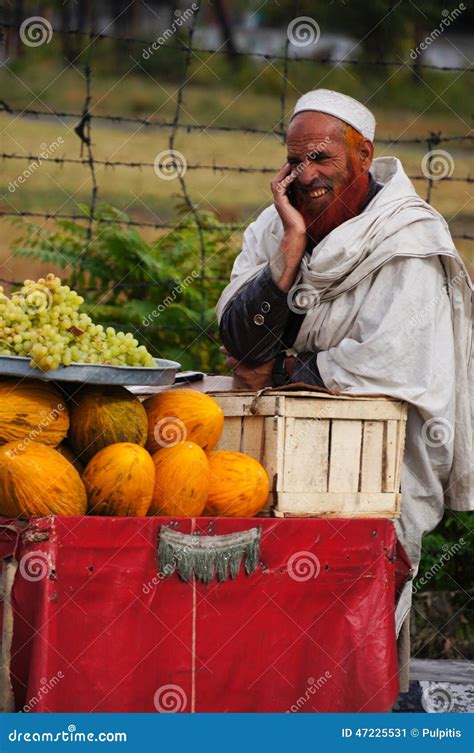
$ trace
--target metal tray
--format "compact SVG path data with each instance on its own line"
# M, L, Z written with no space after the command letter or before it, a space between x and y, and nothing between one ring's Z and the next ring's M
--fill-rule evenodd
M0 356L0 376L9 376L59 382L79 382L93 384L116 385L173 385L176 373L180 366L179 362L156 358L156 368L150 367L137 367L79 363L69 366L60 366L54 370L45 372L29 366L30 358L15 356Z

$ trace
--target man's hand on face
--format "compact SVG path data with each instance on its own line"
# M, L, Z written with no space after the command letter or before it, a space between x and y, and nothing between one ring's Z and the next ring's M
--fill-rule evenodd
M264 364L252 367L245 364L232 357L224 347L219 348L223 354L227 356L225 362L225 366L233 371L239 387L244 389L259 390L272 385L272 372L275 360L275 358Z
M290 165L287 161L277 174L271 184L272 192L275 206L279 214L283 224L285 234L291 234L297 237L306 236L306 226L302 215L294 205L290 201L289 190L296 177L296 173L292 173Z
M285 163L271 184L274 203L282 221L284 229L284 236L280 245L279 252L285 260L282 275L277 285L287 293L295 281L306 246L306 226L303 216L291 203L288 196L288 190L297 175L292 173L289 163Z

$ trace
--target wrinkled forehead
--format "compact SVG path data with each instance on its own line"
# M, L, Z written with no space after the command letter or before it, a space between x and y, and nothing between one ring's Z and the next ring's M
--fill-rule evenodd
M288 151L305 149L330 146L331 142L338 145L345 144L346 124L341 120L331 115L324 113L312 111L306 111L297 114L291 121L287 133L287 139Z

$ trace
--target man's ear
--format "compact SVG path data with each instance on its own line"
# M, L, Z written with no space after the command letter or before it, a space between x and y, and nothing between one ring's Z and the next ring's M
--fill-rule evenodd
M373 160L374 147L373 143L368 139L364 139L359 149L359 156L361 169L364 171L368 171L369 170Z

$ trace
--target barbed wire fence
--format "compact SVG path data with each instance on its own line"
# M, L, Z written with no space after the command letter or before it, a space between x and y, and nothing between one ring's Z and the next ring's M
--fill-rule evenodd
M53 28L49 22L47 31L55 34L72 36L84 44L80 53L85 55L84 72L84 100L81 112L65 111L53 109L19 108L0 98L0 111L15 118L55 118L61 121L68 119L75 121L74 131L80 142L80 158L48 156L48 162L60 165L81 165L89 170L91 185L87 214L0 208L0 217L21 217L34 219L83 221L87 223L87 241L91 240L95 225L114 222L126 226L172 231L181 228L197 228L200 248L200 282L203 295L199 327L206 331L204 316L206 308L206 236L208 232L222 231L229 232L243 231L247 223L206 224L197 210L185 177L187 171L210 171L214 173L275 174L280 166L251 167L215 163L207 164L187 162L185 172L173 159L177 133L208 132L245 134L276 137L284 142L288 97L289 63L309 63L307 58L291 57L288 33L285 38L284 55L235 51L233 55L246 58L253 57L269 61L281 68L282 79L279 122L273 129L265 129L253 124L242 126L231 126L201 123L186 123L182 121L184 93L189 80L193 53L230 55L223 45L220 49L207 49L193 44L201 6L200 1L187 29L187 39L177 39L163 48L181 51L184 56L184 71L176 93L176 106L173 119L165 120L152 117L135 117L117 113L103 114L93 112L93 97L92 92L95 48L105 39L129 45L150 45L150 40L75 29ZM168 147L187 214L174 222L159 222L98 216L97 210L100 191L97 167L137 169L155 167L155 163L149 162L100 159L95 156L92 135L94 122L99 122L133 124L149 129L169 130ZM474 181L469 175L454 178L451 173L440 177L433 168L437 147L451 143L460 145L474 142L474 135L469 133L448 135L433 130L424 137L376 139L374 143L384 145L418 145L426 148L426 161L421 174L409 175L410 179L425 185L425 198L430 203L434 184L441 181L469 184ZM364 65L401 68L408 66L404 60L376 60L369 64L366 60L352 59L337 60L327 57L313 61L322 66L357 66ZM0 152L1 161L20 161L32 163L41 159L41 155ZM423 69L469 74L474 73L473 67L439 67L417 63L417 72ZM0 41L10 28L20 34L21 25L0 21ZM474 235L462 233L453 235L453 239L474 240ZM18 281L4 279L0 281L12 285L22 284Z

